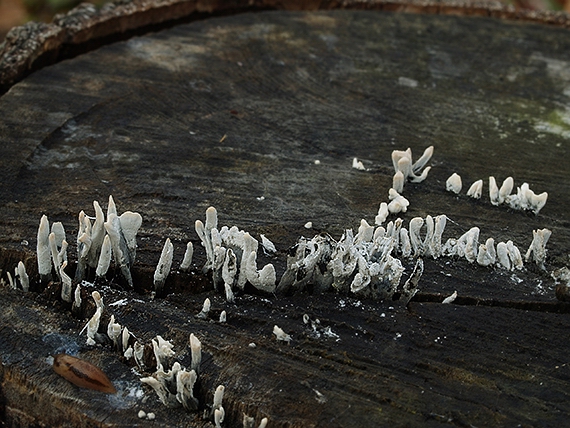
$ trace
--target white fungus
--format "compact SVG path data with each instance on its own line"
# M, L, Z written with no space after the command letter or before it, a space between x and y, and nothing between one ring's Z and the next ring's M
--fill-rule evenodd
M72 300L72 281L70 277L66 274L64 270L67 266L67 261L64 261L60 268L59 276L60 276L62 284L61 293L61 297L63 301L70 303Z
M198 373L200 372L201 356L201 343L199 339L198 339L192 332L189 337L189 342L191 350L191 369Z
M208 318L209 310L210 312L211 303L209 298L206 298L204 301L202 309L196 316L198 318L202 319L206 319Z
M109 235L105 235L102 244L100 251L100 256L97 264L96 271L96 276L100 278L104 277L108 270L110 265L111 259L111 243Z
M29 292L29 277L26 271L24 263L20 260L19 262L16 269L21 286L23 291L27 292L28 290Z
M476 180L470 187L467 192L467 195L475 199L480 199L482 194L483 184L483 180Z
M276 253L277 251L275 246L265 235L261 234L260 233L262 247L266 253Z
M352 168L359 170L363 170L362 171L366 170L366 169L361 161L360 162L357 158L353 158L352 164Z
M418 174L432 157L434 148L431 146L426 149L421 157L416 163L412 163L412 152L410 148L405 151L394 150L391 155L394 168L396 175L399 171L403 177L403 181L409 180L416 183L424 181L426 179L431 167L426 167L419 176ZM395 176L394 175L393 184L399 186L400 178Z
M525 258L527 262L532 258L535 263L540 267L544 269L544 264L546 256L546 246L552 232L548 229L543 229L533 230L533 239L526 253Z
M275 325L273 329L273 333L276 337L276 339L280 341L284 341L288 343L290 343L291 339L291 336L285 333L281 328L276 325Z
M457 297L457 291L454 291L451 295L445 298L442 302L442 304L449 304L453 302L454 302Z
M187 244L186 250L184 255L183 260L180 266L180 270L184 271L188 271L190 268L192 262L193 254L193 245L191 241L190 240Z
M170 240L170 238L167 238L162 251L159 261L155 270L154 277L154 286L156 291L161 291L163 287L170 270L172 264L173 256L173 245Z
M40 280L43 282L49 280L51 275L52 261L49 243L49 224L47 216L43 215L41 218L37 236L37 252L38 272L40 276Z
M461 178L457 173L454 173L447 179L446 184L446 190L452 192L456 194L459 194L462 188L462 182Z

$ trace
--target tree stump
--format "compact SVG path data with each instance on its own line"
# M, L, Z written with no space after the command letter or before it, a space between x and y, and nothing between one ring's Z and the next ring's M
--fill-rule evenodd
M485 16L451 16L354 9L319 11L265 11L207 18L116 42L37 71L12 86L0 99L1 202L0 267L10 273L22 259L33 282L30 293L10 288L4 273L0 317L0 414L7 426L115 426L119 425L212 426L210 411L215 387L224 385L225 426L242 426L243 415L269 419L268 427L417 426L452 424L464 426L563 425L570 415L567 355L568 303L556 301L552 272L569 264L570 219L567 213L570 177L568 162L570 75L568 29ZM479 240L514 241L524 256L536 229L552 230L544 269L529 260L521 271L484 266L456 257L426 258L418 292L407 306L397 300L375 301L345 293L301 291L291 295L239 292L233 304L213 289L210 274L202 272L206 257L193 225L211 205L217 208L220 224L267 236L277 246L277 254L259 254L260 264L274 263L278 280L286 269L287 256L300 237L323 233L339 240L345 229L357 230L362 218L372 223L393 182L392 151L412 148L415 159L431 144L435 149L426 181L405 184L403 194L410 202L407 212L399 214L406 226L411 218L445 214L449 219L443 238L458 237L474 226L480 229ZM143 218L133 275L135 290L124 290L119 271L104 284L85 285L84 290L99 290L107 307L99 332L104 333L111 314L143 343L160 335L174 344L177 362L190 366L189 333L202 340L204 355L195 395L200 402L198 413L164 406L139 379L153 371L135 367L109 344L89 346L79 333L96 309L91 302L74 316L58 296L60 284L38 285L35 251L38 223L42 214L65 225L73 262L78 231L77 216L81 209L93 217L92 200L104 206L112 194L120 211L137 211ZM120 392L110 396L73 386L54 373L45 358L65 350L102 366ZM500 183L510 175L518 187L525 181L537 193L548 191L548 202L538 215L489 202L488 176ZM161 295L153 295L153 273L166 237L174 242L174 264ZM177 271L189 240L196 249L191 273ZM464 189L458 194L446 191L446 179L454 172L461 175ZM482 199L468 198L465 190L478 178L485 181ZM196 317L206 296L213 304L207 320ZM277 325L293 338L289 343L276 340L272 328ZM404 257L404 280L410 276L416 260ZM154 421L138 418L139 409L157 414ZM440 302L456 290L458 297L451 305ZM223 310L227 311L227 323L216 321ZM361 161L363 169L352 168L354 157Z

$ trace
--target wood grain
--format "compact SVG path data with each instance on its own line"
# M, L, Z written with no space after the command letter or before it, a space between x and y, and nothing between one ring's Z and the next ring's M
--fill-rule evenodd
M570 193L567 163L568 41L566 29L489 18L403 14L374 11L280 12L249 13L203 20L110 45L38 71L17 84L0 98L0 202L0 263L5 272L22 258L33 275L36 230L41 214L65 224L70 243L76 242L76 215L82 208L92 215L91 201L114 196L120 211L138 211L143 217L134 273L136 292L126 293L113 287L102 290L106 303L126 298L129 304L107 309L138 337L149 340L157 334L174 341L182 362L188 363L187 336L193 332L203 341L207 355L197 395L205 408L218 384L226 385L227 426L239 426L244 413L270 419L270 426L418 426L447 424L488 426L520 424L558 426L568 419L567 304L556 302L551 271L569 263L570 224L565 203ZM406 183L404 194L412 203L405 217L446 214L451 220L444 237L457 236L474 225L481 228L481 238L512 239L524 253L536 228L552 229L546 272L534 267L512 273L452 259L427 260L420 293L408 310L395 302L368 302L341 295L240 296L232 306L212 291L208 278L200 272L205 257L192 227L210 205L217 207L221 224L268 235L280 252L261 261L274 263L279 275L285 270L285 254L299 236L325 232L338 239L345 228L357 228L362 217L372 221L392 182L391 150L411 147L416 157L429 145L436 146L430 176L421 184ZM1 288L0 337L2 415L11 425L98 426L152 424L136 417L139 408L155 411L163 426L202 426L201 415L164 409L151 391L145 390L146 402L123 395L116 401L75 388L53 374L44 359L66 345L92 357L124 390L140 387L139 376L108 346L89 348L77 335L91 313L75 319L57 298L57 283L42 292L23 293ZM445 192L445 180L455 171L463 177L465 187L480 178L513 176L516 186L528 181L535 192L549 191L548 203L538 216L491 205L486 195L479 201ZM192 240L197 250L193 274L173 273L166 282L167 297L151 299L152 273L167 236L175 243L175 264L181 262L187 240ZM195 319L206 296L213 300L213 321L224 308L229 313L226 324ZM339 337L318 335L301 322L305 312ZM271 332L276 323L294 338L290 346L276 341ZM457 289L458 305L437 303ZM366 172L350 168L353 156L364 161Z

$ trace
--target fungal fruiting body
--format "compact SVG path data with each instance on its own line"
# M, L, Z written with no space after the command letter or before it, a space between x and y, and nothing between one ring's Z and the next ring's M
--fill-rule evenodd
M285 333L281 328L276 325L275 325L273 329L273 333L276 337L276 339L280 341L284 341L288 343L290 343L291 339L291 336Z
M154 277L154 286L156 291L161 291L163 287L170 270L172 264L173 256L173 245L168 237L167 238L162 251L159 261L155 270Z
M467 192L467 195L475 199L480 199L482 194L483 182L483 180L476 180L470 187Z
M200 372L201 356L201 343L199 339L192 333L191 333L189 338L189 342L191 350L191 369L198 373Z
M51 277L52 260L51 258L49 242L49 224L47 216L43 215L41 218L37 236L37 252L38 271L41 281L48 281Z
M59 354L54 356L53 367L54 371L65 379L79 387L91 389L110 394L115 394L117 390L102 370L90 363L84 360L65 354Z
M209 310L210 312L211 303L209 298L206 298L204 301L202 309L196 316L198 318L202 319L206 319L208 318Z
M451 295L445 298L442 302L442 304L449 304L453 302L454 302L457 297L457 291L453 291L455 292L451 294Z
M362 171L366 170L366 169L361 161L360 162L357 158L353 158L352 164L352 168L359 170L363 170Z
M190 268L192 262L193 254L193 246L192 242L189 241L187 244L186 250L184 255L183 260L179 268L183 271L188 271Z
M20 261L17 266L16 271L18 277L23 291L27 292L29 289L29 277L26 271L24 263Z
M446 190L458 194L460 193L462 186L462 182L461 177L456 173L454 173L447 179L446 184Z
M546 245L550 237L552 232L548 229L543 229L533 230L533 240L530 245L525 256L525 260L528 261L530 260L531 256L538 266L544 269L544 263L546 256Z

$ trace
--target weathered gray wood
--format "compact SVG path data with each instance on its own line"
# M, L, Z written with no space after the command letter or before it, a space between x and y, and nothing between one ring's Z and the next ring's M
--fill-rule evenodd
M151 302L149 295L104 289L106 303L126 296L130 304L109 311L145 341L160 333L182 350L190 331L200 335L208 353L200 393L202 404L210 402L216 385L226 384L227 426L238 426L242 413L269 417L271 426L392 426L394 421L412 425L454 423L486 426L524 424L559 425L568 418L567 317L568 305L556 303L550 271L568 263L569 222L565 202L570 194L567 161L568 30L482 18L410 15L375 12L338 11L313 13L261 13L206 20L118 43L38 71L10 89L0 100L1 183L0 226L1 268L12 270L20 258L33 273L36 228L42 212L65 225L72 243L76 237L76 215L82 208L92 216L91 202L114 195L120 210L139 211L144 218L134 272L138 293L151 289L152 273L166 236L175 241L175 258L179 264L188 239L198 248L194 275L172 274L166 285L169 296ZM395 302L361 302L345 296L240 297L234 307L208 289L208 279L197 273L205 260L192 226L210 204L217 207L222 224L268 235L281 251L271 260L282 274L287 250L299 237L325 231L338 239L344 228L357 228L361 217L373 222L379 203L386 200L392 177L391 150L412 147L416 157L429 145L436 146L430 175L423 184L407 184L404 193L412 204L404 217L446 214L453 220L444 236L457 236L474 225L481 228L481 238L512 239L525 252L534 229L546 227L554 231L548 246L547 273L532 267L514 274L450 259L427 260L419 297L409 312ZM11 422L59 424L63 417L86 424L131 425L140 407L155 411L165 426L200 423L199 416L164 409L154 398L120 409L105 398L64 384L43 362L56 346L42 338L63 335L80 344L82 354L104 364L115 379L136 386L138 377L108 346L89 350L76 335L86 321L74 319L56 299L56 284L42 294L2 290L1 332L2 388L5 415ZM491 205L487 196L476 202L463 194L472 181L491 175L501 180L512 174L517 185L528 181L535 192L549 191L549 202L538 216ZM227 325L194 320L206 295L214 300L214 316L227 309ZM301 321L305 312L333 330L340 338L314 338ZM445 179L455 171L462 175L465 189L459 197L445 191ZM294 336L290 346L276 342L271 332L275 323ZM458 289L460 306L422 302L451 294ZM22 398L34 390L40 403L52 403L52 414ZM351 169L352 157L362 159L368 171ZM309 220L316 226L310 232L302 226ZM319 404L317 390L328 400Z
M57 15L52 23L29 22L20 27L16 27L7 34L5 43L0 44L0 94L29 74L46 66L113 42L152 31L171 27L180 23L203 19L209 17L275 9L290 10L346 9L391 11L453 15L481 16L524 21L564 27L570 26L567 15L559 12L519 9L496 0L463 1L449 0L346 0L342 2L327 0L314 1L296 0L233 0L229 1L207 0L135 0L129 1L117 0L107 3L100 9L89 3L81 4L66 14Z

